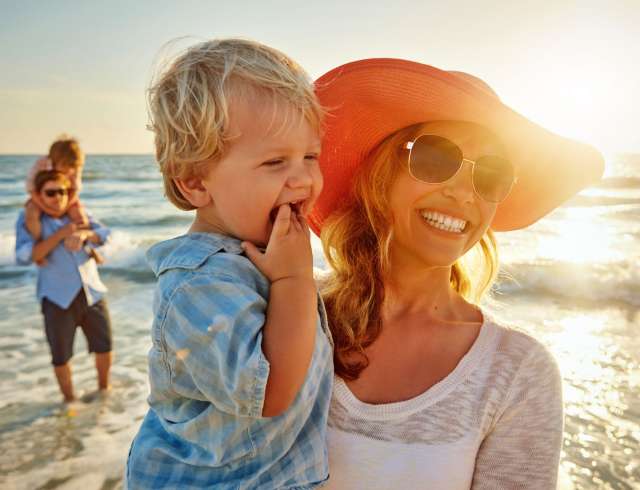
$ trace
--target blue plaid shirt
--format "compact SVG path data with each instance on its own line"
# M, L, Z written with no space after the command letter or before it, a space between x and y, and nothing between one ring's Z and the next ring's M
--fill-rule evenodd
M305 381L293 403L284 414L269 419L261 416L270 365L262 352L262 334L269 294L269 282L242 253L239 240L220 235L203 233L193 233L156 244L149 250L147 257L158 279L154 302L154 320L152 330L152 347L149 353L150 408L131 447L127 467L126 482L129 489L190 488L242 489L313 489L328 478L326 428L333 376L332 352L324 308L320 299L314 353Z

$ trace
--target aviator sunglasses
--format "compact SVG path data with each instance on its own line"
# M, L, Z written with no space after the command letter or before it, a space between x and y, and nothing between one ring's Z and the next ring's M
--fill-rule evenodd
M475 193L486 202L499 203L506 198L516 180L513 166L508 160L500 156L488 155L479 157L474 161L464 158L462 151L456 144L446 138L435 135L424 134L417 137L414 141L405 143L404 148L409 150L409 157L408 161L410 175L417 180L429 184L439 184L447 182L457 174L464 162L472 163L472 182Z
M44 190L44 194L48 197L51 198L57 195L63 196L67 196L69 193L69 189L63 188L59 188L55 189L48 189Z

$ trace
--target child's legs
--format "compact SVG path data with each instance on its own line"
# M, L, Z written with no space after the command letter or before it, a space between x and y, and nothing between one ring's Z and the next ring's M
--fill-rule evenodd
M95 362L98 378L99 389L103 390L109 388L109 376L112 360L112 344L111 325L109 313L106 301L102 299L89 307L86 302L86 297L82 293L82 298L84 309L84 313L81 318L80 323L88 343L89 352L95 352L96 355Z
M76 320L73 307L76 299L69 308L65 309L60 307L46 298L42 300L42 312L44 316L46 336L50 347L55 374L61 391L64 396L66 401L70 401L74 399L73 388L71 376L71 369L69 361L73 354L73 345L77 323Z
M66 213L72 222L79 226L89 226L88 216L83 206L78 199L72 201L67 209Z
M29 199L25 205L25 225L28 231L35 241L39 240L41 236L41 221L40 221L42 210L34 199Z

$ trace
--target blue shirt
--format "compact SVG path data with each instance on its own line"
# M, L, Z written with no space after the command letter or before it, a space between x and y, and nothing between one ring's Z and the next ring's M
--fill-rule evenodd
M107 289L100 279L95 261L82 249L77 252L72 252L66 249L62 241L46 256L47 264L38 268L37 295L39 301L46 297L50 301L62 308L67 309L80 290L84 289L88 304L93 305L102 298ZM19 215L16 225L16 242L15 251L17 265L28 265L32 263L32 252L35 241L26 228L23 209ZM60 218L55 218L43 213L41 217L42 239L45 239L69 223L70 219L66 215ZM89 215L90 228L97 233L103 244L110 234L110 230Z
M217 234L193 233L157 244L148 251L147 258L158 279L154 302L154 320L152 328L152 347L149 353L150 408L131 447L127 468L128 489L191 488L248 489L313 488L328 478L328 462L326 444L326 426L333 379L332 349L323 305L319 297L314 352L304 383L289 409L279 417L267 418L261 416L270 365L262 352L262 335L269 295L269 282L244 255L238 240Z

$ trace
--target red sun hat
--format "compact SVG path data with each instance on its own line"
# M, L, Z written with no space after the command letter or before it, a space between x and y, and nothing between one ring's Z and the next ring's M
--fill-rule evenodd
M320 165L324 178L324 188L308 218L312 229L318 236L326 218L350 199L353 178L358 168L375 147L390 135L406 127L423 122L442 120L455 120L472 122L486 127L500 138L513 165L518 179L507 198L499 204L491 228L496 231L514 230L531 225L582 189L598 181L603 173L604 160L601 154L591 146L567 139L550 132L504 105L490 87L481 80L466 73L441 70L431 66L405 60L380 58L360 60L337 67L316 80L316 92L321 104L328 110L325 122Z

